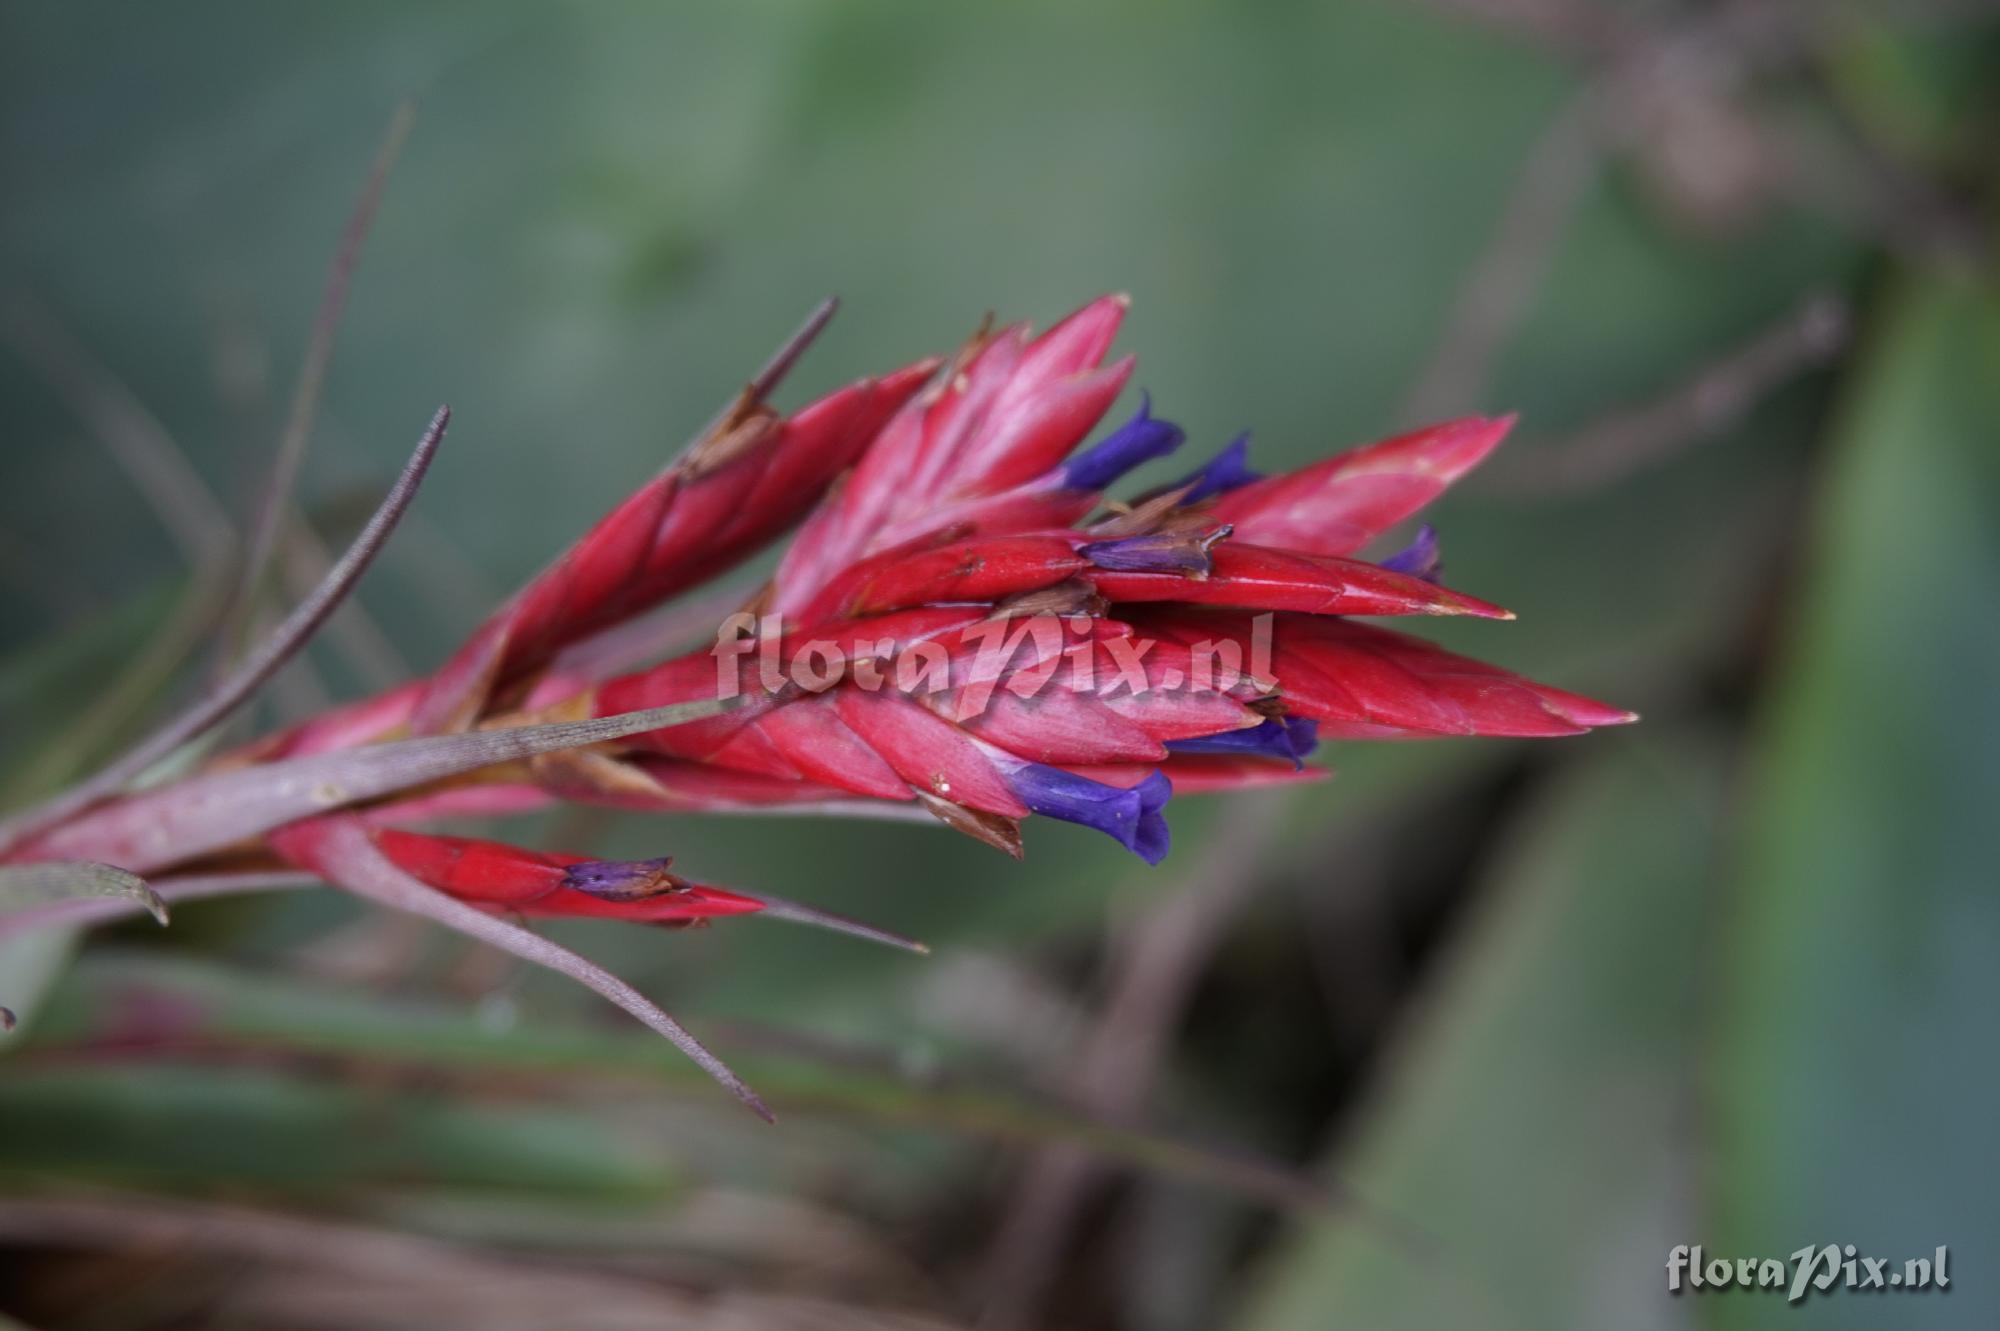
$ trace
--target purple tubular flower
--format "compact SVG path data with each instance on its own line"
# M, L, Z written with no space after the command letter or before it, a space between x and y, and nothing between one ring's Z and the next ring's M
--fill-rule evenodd
M1172 784L1163 772L1156 771L1131 789L1104 784L1048 765L1025 763L1007 778L1017 797L1034 812L1104 831L1149 864L1158 864L1168 852L1171 836L1162 812L1172 793Z
M1180 480L1175 487L1193 486L1182 502L1192 504L1241 487L1264 477L1247 465L1247 451L1251 436L1246 430L1202 467Z
M1203 577L1212 571L1211 547L1231 533L1231 527L1224 525L1204 531L1161 532L1085 544L1076 551L1099 569L1124 572L1174 572Z
M681 881L667 871L671 858L658 858L638 861L590 861L571 865L565 870L561 886L608 901L619 902L641 901L673 891L682 886Z
M1173 753L1247 754L1291 761L1295 769L1303 767L1303 759L1314 751L1318 745L1317 722L1308 718L1287 716L1267 720L1258 725L1201 737L1165 741L1165 746Z
M1135 416L1110 435L1066 462L1061 469L1063 488L1084 491L1094 491L1104 489L1129 471L1153 459L1171 453L1185 441L1185 433L1178 425L1150 417L1150 396L1142 393L1142 402Z
M1442 572L1441 552L1436 529L1426 522L1420 528L1413 540L1406 548L1379 561L1379 566L1392 571L1404 573L1436 583Z

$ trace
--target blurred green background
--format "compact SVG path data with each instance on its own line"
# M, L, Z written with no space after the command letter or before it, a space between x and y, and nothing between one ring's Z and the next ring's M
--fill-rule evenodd
M1454 583L1522 616L1435 635L1516 669L1642 710L1644 725L1567 742L1331 748L1341 779L1302 793L1175 805L1176 855L1151 872L1080 829L1032 824L1025 865L942 831L798 821L546 817L519 837L609 855L671 853L694 876L765 887L927 938L927 960L756 921L686 934L577 924L552 931L657 997L767 1092L783 1122L764 1129L627 1020L567 984L326 892L190 906L152 925L0 944L0 996L24 1021L0 1048L0 1309L40 1328L549 1326L1227 1328L1991 1327L2000 1322L1999 907L1990 836L2000 771L2000 301L1992 261L1998 31L1981 4L1398 2L1351 4L250 4L0 6L0 788L15 802L76 775L199 675L184 611L194 570L262 484L338 234L399 100L419 110L359 265L300 490L303 524L338 549L441 401L458 415L425 494L341 621L259 704L268 722L436 664L491 603L674 452L823 293L846 302L784 400L957 343L986 310L1046 322L1105 289L1136 298L1123 338L1157 407L1208 449L1247 425L1273 468L1458 410L1522 411L1516 440L1436 509ZM1950 1247L1949 1292L1666 1293L1667 1253L1682 1242L1731 1258L1836 1242L1896 1260Z

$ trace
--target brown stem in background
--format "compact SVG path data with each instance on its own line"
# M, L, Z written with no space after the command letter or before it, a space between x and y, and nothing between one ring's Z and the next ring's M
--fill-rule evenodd
M343 228L321 296L285 426L249 528L240 577L221 642L223 664L233 659L246 637L266 568L277 546L279 535L291 512L292 496L310 437L351 280L388 179L414 120L414 105L405 101L395 112L360 193Z
M1697 371L1691 378L1648 401L1613 412L1556 442L1505 456L1488 474L1488 484L1499 491L1559 495L1612 484L1735 426L1775 390L1836 357L1847 345L1851 320L1845 301L1833 293L1816 293L1804 299L1777 322Z
M1604 124L1612 101L1608 85L1594 85L1577 95L1544 130L1518 173L1488 244L1458 293L1441 339L1400 412L1404 422L1432 421L1464 412L1483 395L1498 355L1512 337L1546 277L1569 221L1601 166L1606 147Z
M1224 829L1177 888L1113 934L1107 997L1066 1078L1074 1101L1085 1112L1114 1122L1132 1119L1149 1099L1195 983L1234 916L1260 887L1259 852L1282 823L1288 800L1276 791L1233 800L1221 817ZM984 1305L981 1326L1001 1331L1033 1325L1065 1250L1078 1211L1109 1171L1102 1159L1065 1143L1041 1148L1026 1165L988 1250L983 1276Z
M159 419L148 410L137 394L48 313L24 295L14 294L0 317L0 337L18 357L33 368L87 426L148 501L190 566L199 569L225 565L237 541L228 513Z
M450 419L449 408L438 409L399 477L363 530L318 586L236 670L198 701L87 780L42 805L0 824L0 849L59 822L125 787L147 770L230 715L303 647L343 600L385 544L421 484Z

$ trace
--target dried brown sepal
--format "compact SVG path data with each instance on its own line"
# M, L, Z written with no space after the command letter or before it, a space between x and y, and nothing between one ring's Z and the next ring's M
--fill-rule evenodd
M973 810L949 801L916 786L911 786L918 800L931 813L947 826L1003 851L1016 860L1025 858L1019 820L1013 818Z
M965 387L965 370L994 337L996 313L989 309L983 315L979 324L950 360L943 373L926 392L926 400L935 401L948 391L963 391Z
M999 619L1052 615L1061 617L1080 616L1100 619L1108 612L1108 603L1087 580L1071 579L1053 586L1019 594L997 603L989 619Z
M565 882L565 886L604 901L618 903L633 903L687 891L690 884L667 870L668 859L644 862L644 866L621 864L615 877L590 878L573 873Z
M528 763L533 783L565 798L607 799L616 802L634 800L646 803L663 803L671 798L670 793L647 773L609 753L592 749L561 750L537 756Z
M691 482L719 469L763 443L780 425L779 415L761 403L753 385L744 388L724 419L691 449L684 464L683 481Z
M1107 540L1147 534L1161 529L1167 523L1177 518L1180 501L1194 488L1189 484L1145 498L1132 505L1114 503L1108 506L1106 514L1087 525L1088 532L1094 540ZM1194 511L1186 516L1198 516Z

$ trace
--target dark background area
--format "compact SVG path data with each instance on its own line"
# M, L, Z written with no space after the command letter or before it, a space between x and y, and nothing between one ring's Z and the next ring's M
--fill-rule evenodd
M1046 324L1100 291L1129 290L1138 386L1205 451L1247 427L1274 469L1458 411L1521 411L1516 438L1436 509L1453 584L1520 613L1429 636L1646 714L1642 726L1569 741L1330 746L1339 779L1304 791L1176 802L1174 857L1153 871L1078 828L1032 823L1024 865L943 831L817 821L553 816L508 832L529 843L676 858L694 876L772 889L926 938L929 959L754 921L680 934L578 923L551 930L662 1001L766 1091L783 1122L769 1130L594 998L433 929L321 892L189 906L152 925L0 941L0 998L24 1017L0 1051L0 1309L40 1328L561 1326L1218 1328L1991 1327L2000 1315L2000 1077L1991 1058L2000 952L1990 818L2000 795L2000 302L1992 256L1998 28L1981 4L1596 4L1543 0L1312 4L201 4L0 5L0 803L71 780L199 676L185 606L250 510L283 422L330 254L400 100L418 108L356 273L281 564L296 585L358 525L439 401L458 415L427 489L349 611L259 703L274 722L436 664L494 601L674 453L822 294L845 302L783 401L959 343L986 311ZM1775 1257L1829 1241L1899 1260L1951 1247L1949 1293L1665 1293L1668 1250Z

